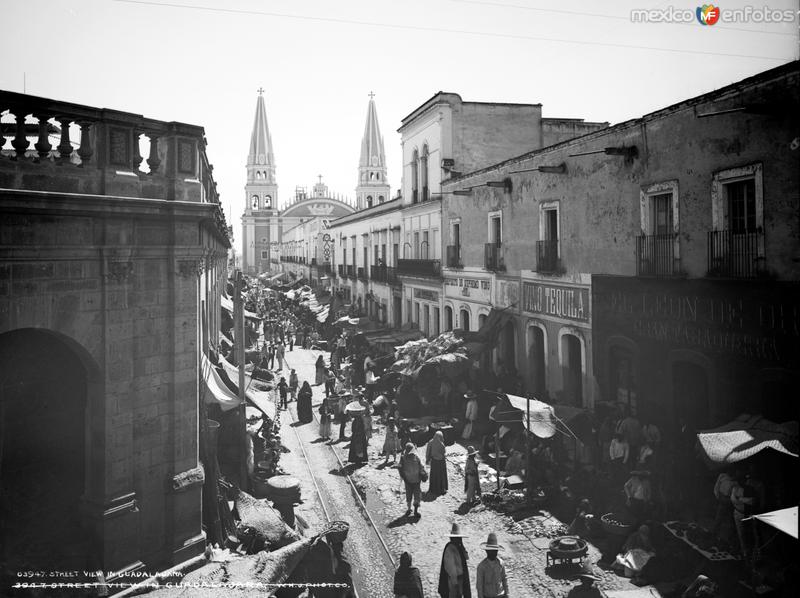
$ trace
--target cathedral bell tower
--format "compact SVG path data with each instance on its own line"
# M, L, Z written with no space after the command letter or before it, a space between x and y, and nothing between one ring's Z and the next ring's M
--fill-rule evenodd
M359 163L359 179L356 189L357 205L358 209L365 209L389 200L390 189L387 178L387 173L383 139L380 133L374 99L374 93L369 93L370 97L364 134L361 145L361 151Z
M247 171L247 182L245 188L245 209L242 217L243 229L242 241L243 269L246 273L252 274L269 271L270 259L277 250L274 241L279 241L278 235L277 186L275 175L275 163L263 95L263 89L259 89L255 115L246 167Z

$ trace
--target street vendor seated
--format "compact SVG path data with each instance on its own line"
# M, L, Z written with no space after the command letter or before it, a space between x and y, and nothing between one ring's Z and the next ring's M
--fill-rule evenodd
M524 484L525 476L525 461L524 454L520 451L516 449L512 449L510 454L505 464L504 475L501 479L502 483L511 487Z
M650 535L650 529L648 525L641 525L636 531L631 534L623 545L622 550L617 556L612 568L624 571L625 577L635 577L639 575L644 567L651 558L655 556L655 550Z

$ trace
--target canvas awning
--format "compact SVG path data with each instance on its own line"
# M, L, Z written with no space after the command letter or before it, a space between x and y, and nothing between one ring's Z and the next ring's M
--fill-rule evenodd
M250 372L246 372L245 377L246 399L263 413L272 419L275 417L275 409L276 405L271 392L257 390L251 386L251 377ZM228 378L235 387L238 388L238 368L220 356L219 361Z
M798 507L796 506L756 515L743 519L745 521L751 519L757 519L797 539L798 539Z
M234 308L233 300L225 295L221 295L220 299L221 301L221 307L227 311L231 314L233 314ZM258 315L252 312L245 309L244 312L245 317L253 319L261 319Z
M240 398L230 390L220 376L213 365L203 353L202 358L202 373L205 384L208 391L205 395L205 402L210 403L217 402L223 411L228 411L237 407L241 404Z
M506 397L513 408L521 412L523 426L539 438L549 438L560 432L584 443L591 439L584 434L576 434L569 424L583 417L588 417L587 412L582 409L558 405L554 406L535 399L528 400L524 397L508 394L494 393ZM527 410L529 405L530 411L530 429L528 423ZM518 421L516 418L505 417Z
M792 457L798 457L798 423L795 421L778 424L757 415L743 414L733 421L723 426L697 433L698 441L706 456L714 464L730 464L749 458L763 450L769 448Z

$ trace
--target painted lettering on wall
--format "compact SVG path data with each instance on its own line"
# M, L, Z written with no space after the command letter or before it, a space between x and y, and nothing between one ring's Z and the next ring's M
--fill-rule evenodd
M414 298L434 302L438 302L439 298L438 292L424 289L414 289Z
M556 285L549 285L531 282L523 282L523 310L531 313L547 315L589 323L590 315L589 289L581 287L576 287Z
M471 297L488 302L491 295L491 280L480 279L460 277L445 277L444 283L445 285L445 294L448 296L456 296Z

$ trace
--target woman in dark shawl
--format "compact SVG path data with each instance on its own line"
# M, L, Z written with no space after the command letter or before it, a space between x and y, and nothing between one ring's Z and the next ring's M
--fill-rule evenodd
M349 452L348 459L349 463L363 463L367 461L367 443L363 419L358 412L353 419Z
M315 385L320 385L324 383L326 370L324 356L320 354L315 364L316 373L315 378Z
M302 386L298 394L297 405L297 409L298 419L303 423L309 423L313 421L312 400L312 390L307 380L305 381Z
M429 496L440 496L448 493L448 481L446 463L444 437L442 431L437 431L432 439L428 442L426 450L426 463L430 465L430 477L428 493Z
M407 552L403 552L400 557L400 564L395 572L393 588L395 598L424 598L424 593L420 575L418 568L412 566L412 556Z

